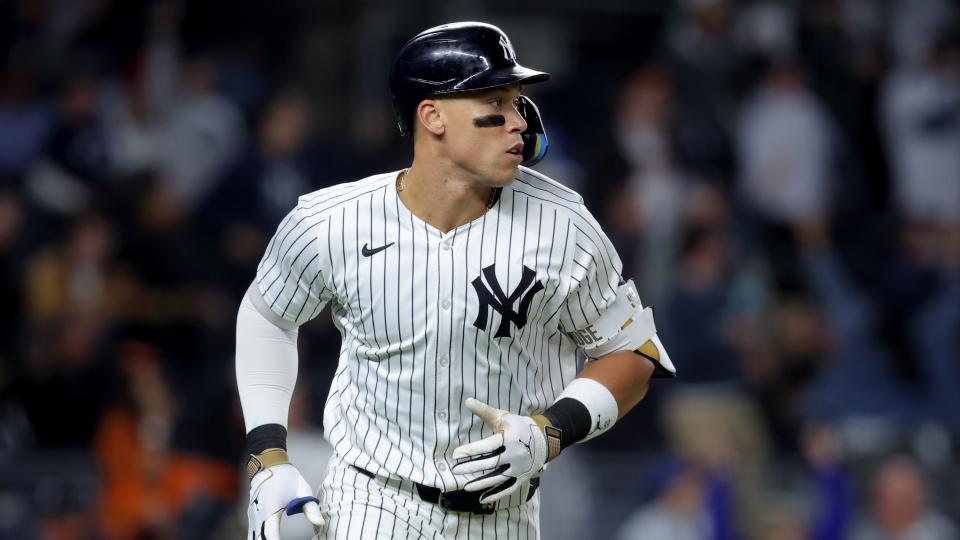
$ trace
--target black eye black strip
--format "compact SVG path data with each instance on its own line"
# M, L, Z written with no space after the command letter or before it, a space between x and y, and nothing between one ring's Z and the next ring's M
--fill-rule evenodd
M505 123L505 117L502 115L487 115L489 116L478 117L473 119L474 126L478 128L497 127L503 126Z

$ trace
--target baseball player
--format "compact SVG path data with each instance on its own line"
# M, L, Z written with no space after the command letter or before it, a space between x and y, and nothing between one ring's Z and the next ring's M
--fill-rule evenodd
M411 167L305 194L276 230L238 313L236 374L248 435L250 490L248 538L278 540L281 516L302 513L314 526L317 538L539 538L539 476L566 446L601 435L644 396L651 376L672 376L675 371L656 333L651 309L643 306L631 281L623 280L619 257L578 194L525 166L542 158L548 142L537 109L520 87L546 80L550 75L521 66L505 33L492 25L468 21L428 29L406 42L395 60L390 85L401 133L413 137L414 157ZM324 412L325 434L335 451L316 497L285 453L287 411L297 372L297 328L329 304L342 338L339 361ZM581 350L589 360L578 374L576 361Z

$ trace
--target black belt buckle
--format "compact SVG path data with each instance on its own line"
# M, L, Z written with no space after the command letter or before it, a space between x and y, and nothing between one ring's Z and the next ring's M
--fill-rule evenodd
M480 493L467 492L462 490L448 492L440 492L436 503L442 508L453 511L488 515L494 513L495 509L495 503L480 503L479 500Z

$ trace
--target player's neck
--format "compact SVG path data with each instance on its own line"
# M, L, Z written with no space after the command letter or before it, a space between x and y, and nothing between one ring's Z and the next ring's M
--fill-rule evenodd
M449 171L438 171L434 168L426 169L415 160L413 165L400 176L397 182L398 195L407 208L420 219L442 232L446 232L477 219L487 211L494 200L495 189L470 182Z

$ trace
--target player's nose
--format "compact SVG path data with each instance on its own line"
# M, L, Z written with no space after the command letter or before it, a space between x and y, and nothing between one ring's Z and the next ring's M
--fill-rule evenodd
M526 121L519 111L516 106L512 106L506 115L507 119L507 128L510 133L521 133L527 130L527 125Z

